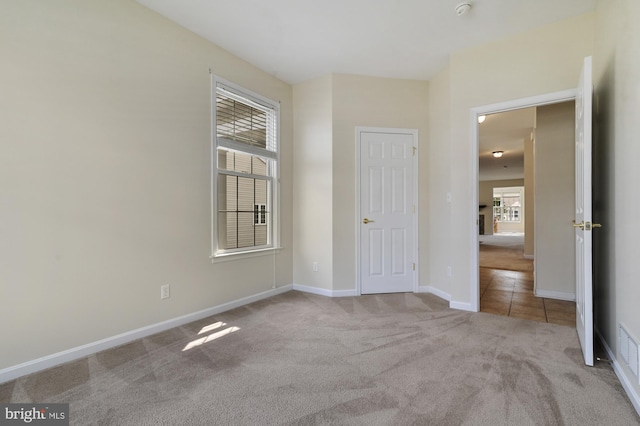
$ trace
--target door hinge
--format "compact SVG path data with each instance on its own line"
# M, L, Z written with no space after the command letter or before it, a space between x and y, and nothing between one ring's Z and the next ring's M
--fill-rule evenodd
M413 148L413 156L415 156L417 148L415 146L411 148Z
M412 265L412 269L415 271L416 268L415 261Z

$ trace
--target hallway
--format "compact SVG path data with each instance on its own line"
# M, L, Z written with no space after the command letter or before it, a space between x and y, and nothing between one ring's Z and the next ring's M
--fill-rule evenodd
M480 311L493 314L575 327L575 302L536 297L533 293L533 271L512 271L480 267Z

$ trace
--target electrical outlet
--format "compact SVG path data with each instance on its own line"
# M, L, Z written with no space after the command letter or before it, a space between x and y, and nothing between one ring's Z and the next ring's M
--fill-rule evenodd
M170 296L170 285L168 284L166 285L162 285L160 290L161 290L160 294L160 298L163 299L168 299Z
M314 272L318 272L319 268L318 266L318 262L313 261L312 268Z

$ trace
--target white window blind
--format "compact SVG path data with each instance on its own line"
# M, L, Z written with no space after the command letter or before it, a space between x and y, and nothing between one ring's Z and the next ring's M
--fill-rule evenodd
M216 92L216 136L218 145L232 149L239 149L270 158L275 158L277 150L277 132L276 123L277 116L275 108L257 102L246 96L244 97L222 84L218 84Z

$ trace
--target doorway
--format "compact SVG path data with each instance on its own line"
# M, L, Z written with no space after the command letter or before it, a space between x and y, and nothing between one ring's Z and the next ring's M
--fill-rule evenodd
M480 208L479 223L484 222L484 227L478 231L478 283L479 311L571 326L575 326L575 310L574 295L537 288L537 266L535 261L536 247L545 247L545 240L555 238L543 234L547 219L539 228L535 228L534 169L538 174L537 181L543 182L540 176L549 173L550 165L543 167L541 162L534 166L534 147L537 111L568 109L569 116L566 126L573 131L573 101L559 94L557 101L547 99L541 103L523 103L492 113L483 110L483 122L477 124L478 162L478 199ZM554 198L547 195L556 189L548 187L538 192L541 218L544 208ZM561 163L554 164L555 169L567 169L569 175L573 176L573 159L569 159L568 166ZM564 141L570 153L573 148L572 135ZM544 272L550 270L548 257L540 256L543 260ZM568 198L573 199L573 179L569 186ZM570 101L560 108L545 106L559 104ZM565 265L572 263L565 261L574 255L562 256ZM567 213L558 215L570 217L571 206ZM573 276L564 281L574 282ZM556 196L563 198L558 189ZM572 238L566 239L571 244ZM546 194L544 199L540 194Z
M508 187L498 186L506 183L511 184L519 184L521 179L503 181L479 181L479 191L482 207L485 201L491 205L481 210L480 218L486 218L489 226L479 230L479 264L481 268L528 272L533 272L533 249L528 255L525 246L525 225L530 215L526 215L525 186L512 186ZM482 169L479 176L483 176Z

